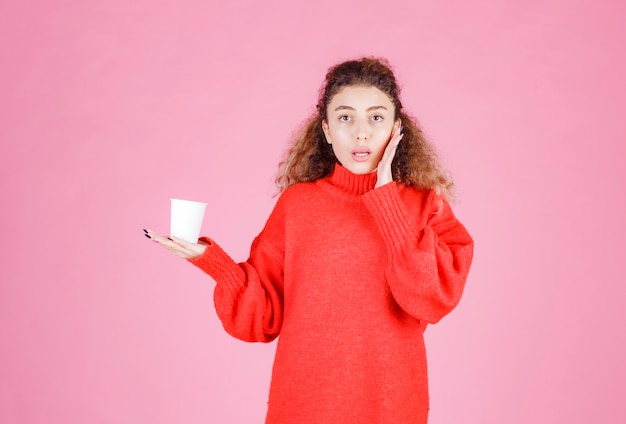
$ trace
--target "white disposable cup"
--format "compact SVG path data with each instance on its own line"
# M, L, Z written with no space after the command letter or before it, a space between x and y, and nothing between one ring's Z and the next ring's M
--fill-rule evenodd
M171 205L170 235L187 241L193 243L197 243L201 229L207 203L194 201L175 199L171 198Z

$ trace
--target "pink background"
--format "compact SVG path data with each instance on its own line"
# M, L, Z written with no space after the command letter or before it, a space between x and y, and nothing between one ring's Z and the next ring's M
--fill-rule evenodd
M272 178L292 130L311 112L327 66L363 54L386 55L403 85L404 106L419 118L458 182L456 213L476 239L476 259L459 309L427 331L431 382L431 423L626 423L626 335L624 257L626 98L625 3L619 0L403 1L344 0L255 2L251 1L4 1L0 6L0 155L1 243L0 324L0 423L255 423L263 420L275 344L246 344L226 336L212 308L213 281L195 268L157 248L141 235L145 226L167 233L170 196L210 202L202 233L214 237L237 259L242 261L274 204Z

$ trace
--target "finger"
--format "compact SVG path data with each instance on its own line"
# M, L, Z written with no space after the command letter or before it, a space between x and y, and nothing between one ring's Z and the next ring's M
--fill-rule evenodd
M396 138L403 135L403 131L402 133L403 128L401 125L400 127L394 128L391 135L391 139L392 141Z
M143 229L144 233L144 236L153 241L155 241L155 237L157 234L153 231L149 229Z
M177 256L182 258L187 259L199 256L205 251L207 244L205 243L202 244L192 243L177 237L171 236L167 237L161 236L149 230L147 232L153 239L156 242Z
M178 245L184 248L190 248L195 243L191 243L187 241L174 236L169 235L169 240Z
M165 238L154 231L150 229L144 229L144 235L148 238L155 242L164 242Z
M387 161L394 156L395 156L395 152L403 136L403 134L396 134L392 139L387 146L384 153L383 158L384 161Z
M167 237L158 236L155 241L160 245L175 255L182 258L188 258L196 254L191 250L186 247L174 242L171 238Z
M391 150L395 155L395 152L399 144L402 139L404 134L398 133L394 138L390 144L391 146L390 152Z
M170 237L167 237L160 235L152 230L148 229L144 229L145 236L153 241L162 245L165 247L173 247L176 245Z
M161 245L171 251L175 253L175 252L180 250L183 248L179 244L175 243L172 239L168 237L162 236L151 230L144 230L146 237L150 238L153 241Z
M394 136L392 140L392 142L395 142L396 147L402 139L404 135L404 134L398 131Z
M180 247L187 257L195 257L201 255L206 249L209 244L205 242L192 243L182 239L170 235L170 240L171 240Z

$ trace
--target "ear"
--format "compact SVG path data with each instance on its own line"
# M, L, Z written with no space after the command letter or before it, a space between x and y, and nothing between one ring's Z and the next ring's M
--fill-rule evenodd
M322 124L321 124L326 140L328 144L332 144L329 132L329 128L327 123L326 120L322 120Z
M398 118L395 122L393 128L394 132L399 130L400 127L401 129L402 124L401 119Z

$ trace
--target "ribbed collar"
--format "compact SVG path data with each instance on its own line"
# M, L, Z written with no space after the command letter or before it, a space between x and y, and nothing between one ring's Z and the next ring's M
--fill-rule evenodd
M347 192L358 195L361 195L369 191L374 188L377 180L377 173L373 172L366 174L355 174L337 163L336 163L332 174L328 177L331 184Z

